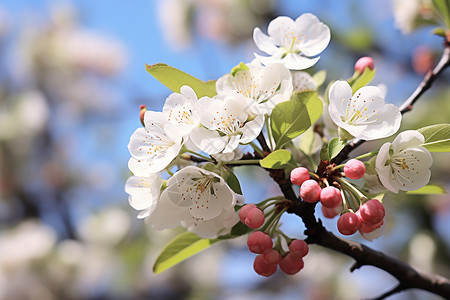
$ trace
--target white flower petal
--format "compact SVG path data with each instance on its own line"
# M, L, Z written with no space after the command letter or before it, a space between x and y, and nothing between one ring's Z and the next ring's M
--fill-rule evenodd
M408 130L400 133L395 139L392 144L392 145L394 152L400 152L408 148L413 148L418 147L424 143L424 137L421 133L416 130Z
M328 45L330 41L331 36L329 27L322 23L316 23L307 30L305 34L305 40L302 44L298 46L300 49L301 53L307 56L315 56L323 52Z
M274 42L270 37L263 33L262 32L259 28L255 28L253 34L253 38L257 47L262 51L271 54L275 53L278 49L279 48L275 46Z
M209 154L215 154L220 152L224 149L228 142L228 138L225 136L220 136L218 132L214 130L209 130L205 128L200 127L198 128L194 128L191 132L190 137L193 143L202 151Z
M276 44L280 46L284 46L289 43L290 40L295 29L295 23L290 17L281 16L276 18L269 23L268 30L268 34Z
M149 208L154 208L159 197L162 181L161 177L156 174L152 174L148 177L139 177L133 176L128 179L125 185L125 192L130 195L129 202L132 207L137 210L141 210Z
M316 64L320 57L312 58L307 57L298 55L299 54L292 53L288 53L282 60L282 61L287 68L293 70L301 70L309 68Z

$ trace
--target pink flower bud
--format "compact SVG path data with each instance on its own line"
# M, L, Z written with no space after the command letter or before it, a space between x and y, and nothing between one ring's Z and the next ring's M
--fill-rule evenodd
M347 178L354 179L359 179L363 177L366 171L366 169L364 163L360 161L355 159L351 159L345 164L344 169L344 173Z
M262 255L267 263L272 264L279 264L282 258L281 255L277 250L273 249L268 249L270 250L266 250Z
M304 267L304 263L302 259L295 256L290 253L289 253L284 257L283 257L279 265L281 270L285 273L289 275L293 275L297 273Z
M242 223L245 223L245 219L247 216L249 211L252 209L258 207L255 204L251 203L245 205L240 209L239 213L239 217Z
M248 238L247 243L249 250L254 253L261 254L270 249L273 247L273 242L269 235L260 231L256 231L252 233L251 233Z
M338 206L342 203L342 198L340 190L334 187L330 186L328 186L321 190L320 197L320 202L322 203L323 207L330 208L334 208Z
M307 255L308 251L309 253L309 248L307 244L304 240L296 240L298 239L294 240L289 244L289 249L291 254L296 257L301 258L302 258Z
M260 254L261 255L257 255L254 261L253 267L256 273L262 276L269 277L275 273L277 269L277 264L271 264L267 262L264 258L264 256Z
M249 210L247 215L245 218L244 223L249 227L255 229L260 227L264 224L265 220L265 218L264 213L258 208L256 207Z
M337 222L337 227L339 232L344 235L351 235L355 233L361 226L361 221L359 217L354 213L349 212L340 216Z
M318 184L315 180L310 179L302 183L300 190L300 196L303 200L304 201L310 203L314 203L318 201L320 196L321 190L320 186Z
M379 201L375 199L371 199L362 205L361 206L358 211L362 222L369 226L374 225L382 221L385 215L385 210L383 206Z
M369 233L379 228L383 225L384 221L385 220L381 220L380 222L374 225L367 225L367 224L363 222L361 225L360 232L367 233Z
M374 68L374 63L372 58L370 57L361 57L355 64L355 71L360 71L358 72L363 73L366 68L368 68L371 70L375 69Z
M144 119L145 113L147 110L147 109L146 105L140 105L140 118L141 124L145 127Z
M302 167L297 167L291 171L290 178L291 182L296 185L300 186L305 181L310 179L309 171L306 168Z
M343 207L342 202L341 204L334 208L327 208L323 206L321 207L324 217L332 219L332 218L336 217L336 216L341 214L343 210Z

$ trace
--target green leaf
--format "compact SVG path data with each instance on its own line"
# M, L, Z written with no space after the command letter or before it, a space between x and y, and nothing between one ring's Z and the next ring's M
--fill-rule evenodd
M408 191L407 194L446 194L446 192L443 186L439 185L432 184L430 185L426 185L423 187L417 190L412 191Z
M215 81L211 81L205 82L177 69L162 63L151 65L146 65L146 70L159 81L170 89L174 92L179 93L180 89L183 85L187 85L191 87L195 92L198 98L205 96L212 97L217 94L215 86Z
M445 28L441 27L437 27L439 28L436 28L432 30L432 34L442 37L446 38L446 32Z
M319 134L315 133L312 127L311 127L303 133L301 137L301 139L298 145L297 145L302 152L307 155L311 155L321 149L322 145L322 139Z
M260 160L260 165L265 168L276 169L281 169L286 167L289 165L296 167L296 162L293 157L291 152L282 148L271 153L267 156L264 159Z
M156 275L179 263L197 253L207 248L214 243L209 239L204 239L199 237L195 234L190 232L186 232L179 235L172 240L165 248L160 254L156 260L152 270Z
M323 161L328 161L330 160L329 156L328 147L328 143L325 143L321 149L320 152L320 159Z
M352 92L353 94L359 89L362 87L366 86L373 78L375 74L375 69L371 70L369 69L371 68L366 68L362 74L356 79L352 85Z
M343 141L338 138L334 138L329 142L328 147L328 155L329 159L332 159L339 154L340 151L345 147L346 143L346 141Z
M304 132L319 118L322 113L323 108L323 104L316 92L307 91L309 92L294 92L289 101L282 102L276 105L272 111L270 124L274 139L276 142L276 149L278 149L291 140Z
M227 169L228 176L226 181L228 185L235 193L242 195L242 192L240 184L238 179L234 173L230 168L228 171Z
M326 76L327 72L325 70L321 70L313 75L312 78L315 83L317 87L317 89L324 83L326 79Z
M431 152L450 152L450 124L437 124L418 129L419 132L424 136L425 140L424 144L421 145Z
M375 175L379 173L376 170L376 166L375 168L376 162L376 157L373 157L369 160L364 162L364 164L366 168L366 173L368 174Z
M433 3L439 13L442 18L443 21L447 27L448 28L450 28L450 0L433 0Z
M244 70L249 70L249 67L242 62L240 64L236 66L231 70L231 75L234 77L235 76L237 72Z

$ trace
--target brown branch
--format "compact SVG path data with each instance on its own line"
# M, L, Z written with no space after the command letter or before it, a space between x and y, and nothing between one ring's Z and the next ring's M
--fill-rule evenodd
M261 146L263 151L265 152L265 155L269 154L271 151L267 144L264 136L262 132L260 132L260 133L257 137L257 139ZM269 128L268 130L270 130Z
M434 69L429 71L428 73L416 89L411 95L399 108L401 114L403 114L411 110L412 110L414 104L422 95L426 91L432 86L432 84L436 79L443 71L445 69L450 66L450 42L446 40L444 51L438 63ZM349 157L349 153L358 147L365 142L365 140L355 139L344 147L340 152L333 160L334 163L339 164L341 163Z

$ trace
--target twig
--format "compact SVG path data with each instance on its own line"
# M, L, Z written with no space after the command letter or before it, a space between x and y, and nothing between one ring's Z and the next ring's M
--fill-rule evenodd
M267 153L266 155L271 152L271 151L267 144L264 136L262 132L260 132L260 133L257 137L257 139L261 146L264 152Z
M404 287L400 284L398 284L398 285L384 293L376 298L370 300L381 300L385 299L390 296L394 294L398 293L404 290Z
M399 108L401 115L411 110L416 101L420 98L422 94L430 88L432 84L441 73L446 68L450 65L450 44L447 40L445 43L445 48L440 60L434 69L429 71L428 73L416 89L411 95ZM365 142L365 140L355 139L344 147L337 156L333 159L333 163L339 164L348 158L349 153L361 145Z

